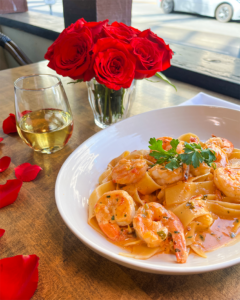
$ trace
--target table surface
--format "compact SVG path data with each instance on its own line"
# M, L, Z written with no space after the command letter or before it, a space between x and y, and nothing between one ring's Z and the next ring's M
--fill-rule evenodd
M198 275L172 276L150 274L132 270L109 261L90 250L68 229L58 212L55 202L54 192L56 177L63 163L70 154L83 142L101 129L94 124L92 111L88 102L86 85L82 83L67 86L68 78L62 78L74 116L74 132L69 142L62 151L49 155L36 153L24 144L17 134L4 135L1 127L0 136L5 139L0 144L0 157L6 155L10 156L12 160L9 168L0 175L0 184L4 184L7 179L14 179L14 167L26 162L39 165L43 169L34 181L24 183L17 199L14 204L5 207L0 210L0 228L7 230L0 241L0 259L9 256L35 254L40 257L39 266L39 280L38 287L32 299L36 300L55 299L119 299L123 300L138 299L217 299L221 297L225 299L239 299L240 276L240 264L223 270ZM136 97L131 114L137 114L154 109L177 105L191 98L201 91L228 101L239 104L238 100L176 81L172 82L179 88L177 93L169 86L160 82L155 83L144 80L137 83ZM18 68L0 71L0 124L10 113L14 113L14 99L13 82L19 77L35 73L55 73L47 67L46 61Z

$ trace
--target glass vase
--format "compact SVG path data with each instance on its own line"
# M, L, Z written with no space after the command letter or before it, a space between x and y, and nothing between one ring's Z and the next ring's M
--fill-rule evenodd
M136 81L134 80L129 88L122 88L119 90L115 90L107 88L106 86L97 82L96 79L92 79L91 81L87 82L88 92L88 97L91 107L93 111L95 124L101 128L105 128L126 118L130 109L131 103L133 102L135 95L135 91Z

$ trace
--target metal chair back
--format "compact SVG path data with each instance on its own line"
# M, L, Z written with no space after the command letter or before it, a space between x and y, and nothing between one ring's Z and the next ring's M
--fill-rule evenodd
M11 54L12 57L17 61L19 65L23 66L24 65L31 64L32 62L20 48L7 36L0 32L0 46L2 47Z

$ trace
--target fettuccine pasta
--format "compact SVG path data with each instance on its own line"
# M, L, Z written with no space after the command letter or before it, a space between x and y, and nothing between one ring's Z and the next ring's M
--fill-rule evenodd
M131 152L126 151L110 162L100 177L98 187L94 190L89 199L89 212L88 223L97 231L105 236L109 241L129 251L118 254L137 259L147 259L159 253L170 253L175 254L178 263L186 263L189 253L194 253L202 257L207 257L207 252L212 251L228 244L234 239L238 240L238 235L240 231L240 150L235 148L231 142L223 138L214 136L205 142L200 141L198 136L191 133L181 135L176 141L170 137L162 137L151 141L158 148L148 147L154 150L139 150Z

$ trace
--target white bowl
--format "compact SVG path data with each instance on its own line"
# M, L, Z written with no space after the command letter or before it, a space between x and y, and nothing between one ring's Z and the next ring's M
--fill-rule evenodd
M138 149L148 149L148 142L151 137L170 136L176 138L184 133L191 132L197 134L203 141L208 139L212 134L226 138L232 142L236 148L240 148L240 111L233 110L219 107L205 106L180 106L162 109L152 111L135 116L120 122L96 134L87 140L76 149L68 158L63 165L58 175L55 188L55 194L57 207L64 221L74 234L86 245L94 251L112 261L131 268L147 272L163 274L189 274L200 273L220 269L231 266L240 262L240 243L230 246L221 248L213 252L209 252L206 259L194 255L190 255L186 264L176 264L174 255L166 254L161 254L153 257L147 260L138 260L117 255L124 250L110 243L102 236L92 229L87 223L88 211L88 198L96 186L100 175L106 168L111 159L118 156L126 150L132 151Z

